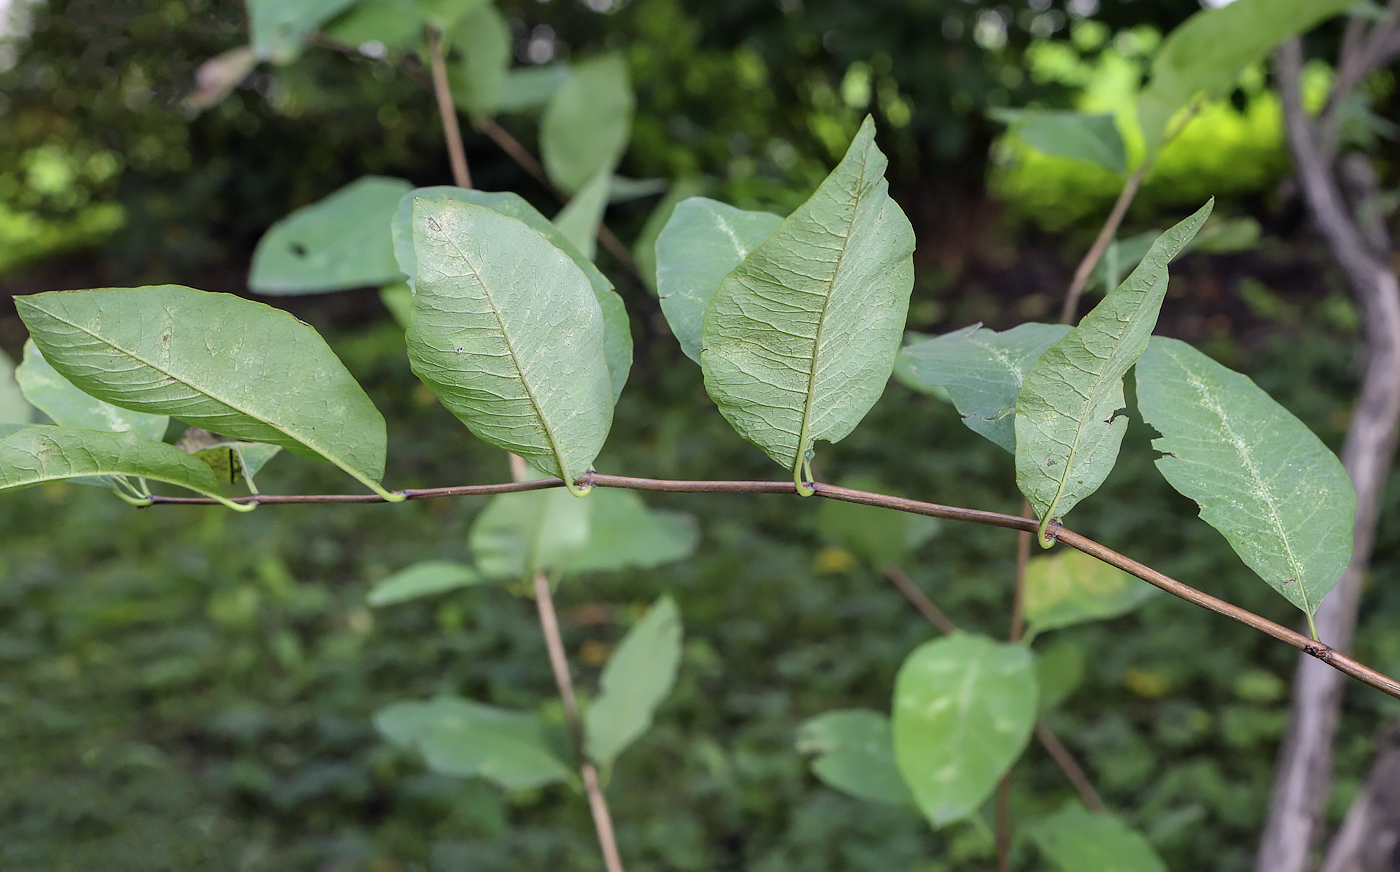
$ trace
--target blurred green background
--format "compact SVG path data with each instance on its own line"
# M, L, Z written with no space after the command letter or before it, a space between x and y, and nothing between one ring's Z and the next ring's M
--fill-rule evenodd
M386 702L448 691L511 707L549 706L553 688L531 603L491 589L371 612L363 598L372 583L420 558L466 558L465 532L481 503L469 499L390 506L264 508L248 516L191 508L132 509L96 489L53 485L0 499L0 868L8 870L599 870L585 803L562 788L513 793L435 775L376 736L368 717ZM1000 143L988 109L1029 104L1129 113L1144 61L1163 33L1200 7L1192 0L881 0L508 0L505 4L521 65L623 50L638 92L638 118L622 171L636 178L704 177L713 195L747 208L792 209L826 173L867 111L876 115L896 197L920 237L911 330L1053 319L1071 270L1117 190L1107 173ZM202 61L247 41L242 5L232 0L11 0L10 37L0 41L0 344L14 358L25 338L9 297L41 290L170 282L244 294L251 247L271 222L368 172L439 185L450 177L434 106L421 81L359 54L312 48L293 66L260 68L222 103L196 117L181 106ZM687 638L680 682L651 731L619 765L608 791L631 870L982 870L995 863L989 832L964 824L934 835L915 814L862 804L819 785L792 744L801 720L839 706L887 707L896 668L932 632L874 570L820 538L814 506L776 497L694 496L649 499L699 516L703 541L694 559L662 570L573 579L559 593L567 643L585 685L639 610L665 590L680 603ZM1113 807L1147 835L1174 869L1251 869L1294 661L1293 651L1163 595L1125 619L1058 632L1037 643L1083 663L1082 683L1051 722ZM1167 151L1130 216L1125 234L1165 224L1214 193L1225 216L1258 220L1264 235L1250 250L1187 256L1175 272L1159 332L1189 340L1252 377L1336 447L1345 431L1356 378L1356 319L1343 283L1291 195L1276 103L1259 69ZM638 357L599 470L681 478L781 476L715 413L695 368L667 334L654 297L602 255L629 304ZM370 290L278 301L321 330L389 419L391 487L498 481L509 475L500 453L472 440L410 375L399 330ZM962 427L949 406L895 385L851 438L820 455L820 478L869 477L906 496L1015 512L1012 459ZM1295 616L1156 475L1147 427L1134 423L1109 484L1076 512L1076 529L1212 593L1289 624ZM1004 634L1014 559L1011 533L945 524L906 569L961 626ZM1339 747L1335 820L1360 783L1375 729L1400 706L1351 687ZM1371 586L1357 646L1362 661L1400 673L1400 591ZM1052 762L1035 746L1015 769L1017 814L1051 811L1072 794ZM479 187L519 191L550 213L556 204L486 139L468 130L468 152ZM264 491L344 490L334 469L283 456L259 476ZM1384 142L1396 96L1384 81L1348 130L1353 142ZM1373 576L1384 580L1400 569L1399 491L1388 489ZM607 220L630 243L656 204L655 197L613 207ZM533 149L535 120L523 115L502 122ZM1336 24L1313 37L1323 49L1337 40Z

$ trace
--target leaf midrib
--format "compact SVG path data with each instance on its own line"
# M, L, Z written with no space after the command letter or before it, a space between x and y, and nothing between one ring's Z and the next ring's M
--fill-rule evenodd
M818 368L818 355L821 345L821 340L832 300L837 279L840 274L845 255L849 250L852 228L856 220L864 194L862 192L870 160L868 146L862 158L853 200L851 216L842 239L842 246L832 272L832 277L823 301L816 330L813 337L811 357L812 363L808 376L802 420L793 470L800 476L800 470L805 459L815 392L815 385Z
M335 454L330 453L288 428L274 423L265 417L242 407L148 360L131 349L126 348L86 327L32 303L36 310L87 335L110 348L166 376L205 397L221 404L260 423L288 436L303 446L318 454L360 481L368 483L369 479L353 468Z

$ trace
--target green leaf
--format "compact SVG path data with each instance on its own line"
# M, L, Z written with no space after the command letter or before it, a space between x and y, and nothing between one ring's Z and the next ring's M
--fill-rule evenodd
M874 120L867 118L840 164L809 199L723 280L708 307L703 321L701 362L707 391L736 430L791 471L801 493L811 493L802 482L816 440L836 442L851 432L882 394L898 352L913 282L914 231L897 204L888 195L884 172L887 161L874 143Z
M0 350L0 425L26 425L33 420L33 411L30 402L26 400L20 381L23 377L23 364L18 372L11 360L4 352ZM28 354L28 343L24 353Z
M250 43L260 59L281 63L291 62L299 54L303 39L323 24L353 4L356 0L247 0Z
M699 364L701 357L701 333L706 310L724 278L782 224L782 217L765 212L743 210L705 197L693 197L678 204L658 236L655 245L656 282L663 312L684 353Z
M896 363L895 374L905 385L927 392L943 387L969 428L1010 452L1015 453L1015 410L1016 398L1027 371L1046 350L1064 337L1070 328L1064 325L1028 323L999 333L975 324L957 331L913 343L902 349Z
M993 118L1009 125L1009 133L1044 154L1092 163L1116 173L1126 172L1127 163L1125 147L1114 117L1110 114L1092 115L1071 111L1031 109L994 109L991 113Z
M389 51L404 51L416 48L424 42L425 21L417 3L412 0L361 0L326 23L321 29L324 34L333 40L358 47L371 42L381 42Z
M502 709L454 697L439 697L427 702L398 702L379 710L374 717L375 727L390 741L401 746L419 749L431 771L459 777L483 777L507 789L524 789L572 779L572 771L556 754L542 724L533 714Z
M1193 239L1183 247L1181 254L1197 250L1208 253L1230 253L1252 249L1258 244L1262 231L1256 219L1246 218L1209 220ZM1089 283L1091 287L1115 285L1122 273L1135 267L1144 257L1160 234L1159 230L1149 230L1122 240L1116 240L1095 267Z
M47 482L108 476L142 478L174 484L215 499L230 508L240 511L249 511L255 508L230 502L219 493L219 486L206 466L185 452L132 431L111 432L36 425L24 428L0 441L0 490L19 489Z
M818 529L823 538L848 550L878 569L892 564L899 565L915 550L935 534L940 526L938 519L837 500L823 500L818 508ZM840 482L843 487L889 494L889 489L875 478L849 477Z
M633 347L626 307L621 297L598 269L558 228L518 195L510 192L486 192L449 186L416 189L403 198L393 221L393 234L396 257L404 274L410 277L410 287L416 275L417 261L414 253L412 221L414 201L419 199L431 202L459 201L484 207L503 215L522 221L567 255L585 274L602 310L604 326L604 349L615 402L623 390L631 367Z
M1085 676L1085 656L1082 649L1073 642L1061 637L1035 656L1036 683L1039 689L1038 702L1038 715L1042 716L1060 705L1082 684Z
M495 111L499 113L519 112L534 109L543 105L572 77L572 68L566 64L553 64L539 67L529 67L508 71L497 97Z
M634 241L632 252L640 268L644 282L653 293L657 293L657 275L656 244L661 233L670 221L678 204L691 197L703 194L708 189L704 180L694 176L683 176L672 181L661 200L652 211Z
M195 456L207 465L221 484L235 484L245 479L251 492L257 492L253 479L263 466L282 450L279 446L253 442L229 440L197 427L189 427L176 443L176 447Z
M588 517L587 543L558 566L560 570L569 574L635 568L652 568L684 559L694 552L699 536L695 519L687 513L649 509L635 492L617 489L599 489L584 502Z
M15 298L18 309L35 342L52 367L87 394L131 410L168 415L230 438L280 445L298 455L330 461L386 499L399 500L379 487L385 461L386 437L383 417L314 329L282 311L238 297L167 285L151 287L52 292Z
M430 560L415 564L390 576L375 585L366 598L369 605L377 607L400 603L483 583L485 579L475 570L465 565L449 561Z
M396 323L402 328L406 330L411 317L413 294L412 288L405 282L395 282L384 286L380 290L380 300Z
M1222 533L1245 563L1278 592L1311 617L1351 560L1356 494L1340 462L1307 427L1246 377L1221 366L1183 342L1154 337L1137 368L1138 406L1145 420L1162 434L1152 445L1165 454L1155 462L1172 487L1201 506L1201 518Z
M482 7L490 4L490 0L416 0L425 22L445 32L453 32L471 16L476 14Z
M607 364L602 310L586 277L569 257L524 223L479 206L459 202L419 200L415 205L414 232L418 284L407 341L412 370L474 434L493 445L518 454L544 472L563 478L570 488L593 464L611 425L614 394Z
M1035 723L1037 692L1033 664L1027 647L1012 643L1000 643L985 637L960 633L922 645L907 658L896 679L892 721L895 757L900 771L914 795L917 806L935 828L970 815L990 796L998 781L1025 748Z
M540 123L540 146L546 174L555 185L570 194L580 191L601 169L611 171L620 161L630 139L635 101L625 61L621 55L608 55L574 65L572 76L560 85L546 105Z
M1077 550L1064 550L1054 555L1035 558L1028 562L1025 573L1024 607L1026 620L1033 634L1089 621L1109 619L1128 613L1154 594L1154 587L1121 570Z
M682 629L680 616L674 601L668 596L662 596L627 634L610 657L601 675L599 695L584 713L585 743L589 757L603 767L611 766L618 756L650 727L655 711L673 689L681 657Z
M609 181L607 198L610 204L624 203L656 196L665 193L670 185L666 178L645 178L639 179L621 175L613 175Z
M469 544L480 572L488 579L522 579L538 571L555 571L563 568L588 545L590 530L590 506L593 500L577 500L564 490L550 489L495 496L474 520L469 535Z
M1356 0L1237 0L1229 5L1196 13L1168 34L1152 60L1150 81L1139 97L1138 114L1150 160L1160 146L1172 117L1200 94L1215 95L1234 87L1245 67L1265 60L1276 44L1309 30L1323 20L1346 11Z
M485 3L467 13L453 29L450 35L451 46L459 56L449 68L449 81L455 102L473 119L494 114L512 58L513 41L507 23L493 4Z
M1125 406L1122 378L1146 347L1167 289L1167 265L1194 235L1213 208L1213 200L1161 236L1134 272L1062 339L1037 359L1026 375L1016 401L1015 436L1017 483L1041 522L1039 541L1048 546L1043 534L1051 520L1060 518L1100 486L1114 466L1128 418L1118 413Z
M400 200L413 186L401 179L367 176L342 188L318 202L298 210L272 226L257 243L248 282L251 290L264 295L299 295L387 284L400 277L389 227Z
M1114 816L1107 814L1094 814L1077 805L1071 805L1060 812L1029 825L1028 834L1043 854L1065 872L1167 872L1167 868L1144 837L1128 828Z
M157 441L162 440L168 427L168 417L127 410L87 395L47 363L35 343L31 340L25 344L23 361L14 373L25 396L57 425L68 428L114 431L134 431Z
M602 223L605 210L608 204L608 193L611 176L610 168L604 168L597 173L566 205L556 216L553 222L560 232L587 258L591 260L596 256L597 233Z
M799 728L796 744L798 752L818 755L812 762L813 773L828 786L860 799L890 805L914 807L914 799L895 762L892 730L889 718L881 713L860 709L827 712L807 720Z

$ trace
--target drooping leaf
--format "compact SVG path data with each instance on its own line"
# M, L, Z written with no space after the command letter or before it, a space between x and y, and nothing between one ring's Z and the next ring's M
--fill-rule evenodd
M590 758L604 767L610 766L620 753L640 737L651 724L655 711L669 694L674 685L681 658L682 626L678 609L670 596L662 596L627 634L610 657L601 675L599 695L585 712L585 744Z
M703 179L693 176L684 176L671 181L660 202L655 206L633 243L632 253L638 264L644 281L653 294L658 293L657 278L656 245L661 233L669 222L678 204L689 198L702 195L708 187Z
M1165 453L1155 462L1172 487L1201 506L1201 518L1222 533L1243 561L1279 593L1310 616L1351 560L1356 495L1342 464L1306 426L1242 374L1232 372L1181 341L1154 337L1137 368L1138 404L1144 419L1162 434L1152 445Z
M818 509L818 528L822 537L855 554L877 569L893 564L901 564L909 555L937 532L940 522L934 518L837 500L823 500ZM889 494L891 490L876 479L864 477L849 477L840 482L843 487Z
M1042 715L1056 708L1078 688L1085 676L1085 657L1082 647L1063 636L1036 654L1035 660L1036 680L1039 689L1038 702L1038 714Z
M234 484L245 480L251 492L257 492L253 477L282 449L275 445L226 439L197 427L189 427L176 443L176 447L195 456L207 465L221 484Z
M1009 132L1033 148L1048 155L1092 163L1116 173L1124 173L1127 166L1126 150L1113 114L1093 115L1071 111L1032 109L1001 109L992 110L992 117L1009 125Z
M542 106L572 77L572 69L568 64L556 63L548 65L510 70L504 80L496 101L496 111L502 113L528 111Z
M1223 7L1199 11L1169 33L1152 59L1151 79L1139 97L1138 114L1149 156L1154 156L1175 113L1188 105L1197 94L1215 95L1234 87L1241 72L1248 66L1264 60L1276 45L1294 35L1304 33L1322 21L1347 10L1356 0L1238 0Z
M1064 325L1027 323L1000 333L984 328L979 324L913 343L902 349L896 363L895 374L906 385L926 392L933 388L944 388L968 427L1008 451L1015 453L1015 412L1016 398L1027 371L1046 350L1064 337L1070 328Z
M1128 828L1114 816L1105 813L1095 814L1077 805L1071 805L1056 814L1032 823L1026 831L1043 854L1065 872L1167 872L1167 868L1144 837Z
M555 218L553 223L565 237L588 259L592 260L596 256L597 236L608 202L608 193L611 176L610 168L604 168L577 192Z
M26 425L33 420L33 410L29 401L27 401L19 381L22 377L22 372L18 371L8 356L0 350L0 425Z
M1041 522L1040 541L1045 544L1044 531L1051 520L1060 518L1101 485L1114 465L1128 420L1118 412L1124 407L1123 377L1145 349L1166 292L1168 264L1194 235L1211 211L1213 200L1158 238L1145 258L1120 286L1108 294L1077 326L1036 360L1026 375L1016 400L1015 435L1017 483Z
M828 786L860 799L890 805L914 807L914 799L895 762L892 730L889 718L882 713L860 709L827 712L807 720L799 728L796 744L798 752L817 755L811 765L814 774Z
M505 19L492 3L482 3L462 17L450 33L450 43L457 57L449 69L449 80L454 101L473 118L488 116L495 112L513 54L513 41Z
M585 502L588 515L587 543L558 566L561 571L570 574L600 571L611 571L629 567L651 568L684 559L694 552L699 536L694 517L685 513L648 508L637 493L618 489L599 489Z
M0 441L0 491L23 488L46 482L111 476L149 479L174 484L213 498L238 511L248 511L254 508L229 502L219 492L219 487L208 468L198 460L172 446L132 431L113 432L34 425L15 432Z
M353 4L356 0L247 0L250 42L259 58L279 63L288 63L299 54L303 39L322 24Z
M1153 594L1153 587L1121 570L1079 551L1067 549L1053 555L1034 558L1028 562L1025 573L1024 612L1026 620L1032 632L1061 628L1088 621L1113 618L1133 610Z
M590 530L590 510L593 499L578 500L559 488L495 496L474 521L469 534L469 543L478 569L487 579L522 579L537 571L552 571L562 569L588 545Z
M546 173L555 185L569 194L579 191L602 169L609 171L618 164L630 139L635 101L625 60L619 55L608 55L574 64L572 76L560 85L546 104L540 123L540 147Z
M792 472L800 486L816 440L839 441L857 425L883 392L899 348L913 282L913 230L897 204L888 195L884 172L887 160L875 145L873 119L867 118L840 164L809 199L724 279L708 306L703 322L701 362L707 390L726 419L743 435Z
M87 394L128 409L166 415L230 438L280 445L301 456L326 459L387 499L398 500L378 486L385 462L386 436L383 417L318 334L288 313L239 297L168 285L151 287L52 292L15 298L18 309L35 342L52 367Z
M655 245L656 282L663 312L684 353L695 362L700 363L702 326L707 307L724 278L783 223L781 217L767 212L743 210L705 197L693 197L678 204L658 236Z
M426 702L398 702L379 710L374 719L376 727L388 740L400 746L419 749L431 771L459 777L483 777L507 789L533 788L572 778L572 771L557 755L539 719L534 714L507 710L454 697L439 697Z
M1028 649L1018 644L997 642L985 637L960 633L921 645L907 658L896 679L892 722L896 762L915 798L916 804L933 826L939 827L973 813L990 795L1001 777L1025 748L1035 721L1037 692L1034 668Z
M366 598L369 605L378 607L405 602L483 583L485 579L475 570L463 564L449 561L431 560L418 563L397 572L375 585Z
M400 277L389 226L401 199L413 187L404 180L369 175L342 188L318 202L298 210L272 226L257 243L248 282L252 290L263 295L297 295L382 285Z
M418 200L415 205L414 236L418 283L407 341L412 370L474 434L490 443L519 455L544 472L564 478L570 488L587 471L604 443L611 423L614 393L607 364L602 310L585 275L569 257L521 221L464 202Z
M25 343L23 362L15 371L15 378L28 400L60 427L114 431L134 431L157 441L163 439L168 426L168 417L123 409L86 394L48 364L32 340Z
M418 269L413 247L412 224L413 204L416 199L432 202L459 201L481 206L522 221L567 255L585 273L602 309L604 325L604 349L615 402L624 388L632 362L633 343L625 304L611 283L583 253L561 233L559 229L520 196L511 192L486 192L449 186L415 189L403 198L393 221L393 234L396 257L404 274L410 277L410 287Z

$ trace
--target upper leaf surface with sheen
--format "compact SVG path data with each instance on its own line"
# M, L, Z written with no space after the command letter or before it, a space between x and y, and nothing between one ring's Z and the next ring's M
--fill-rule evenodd
M882 394L899 348L913 282L913 230L900 208L888 195L884 172L888 162L874 143L874 123L868 117L839 165L810 198L723 280L708 307L703 321L701 362L708 392L732 426L798 477L816 440L838 441L851 432Z

